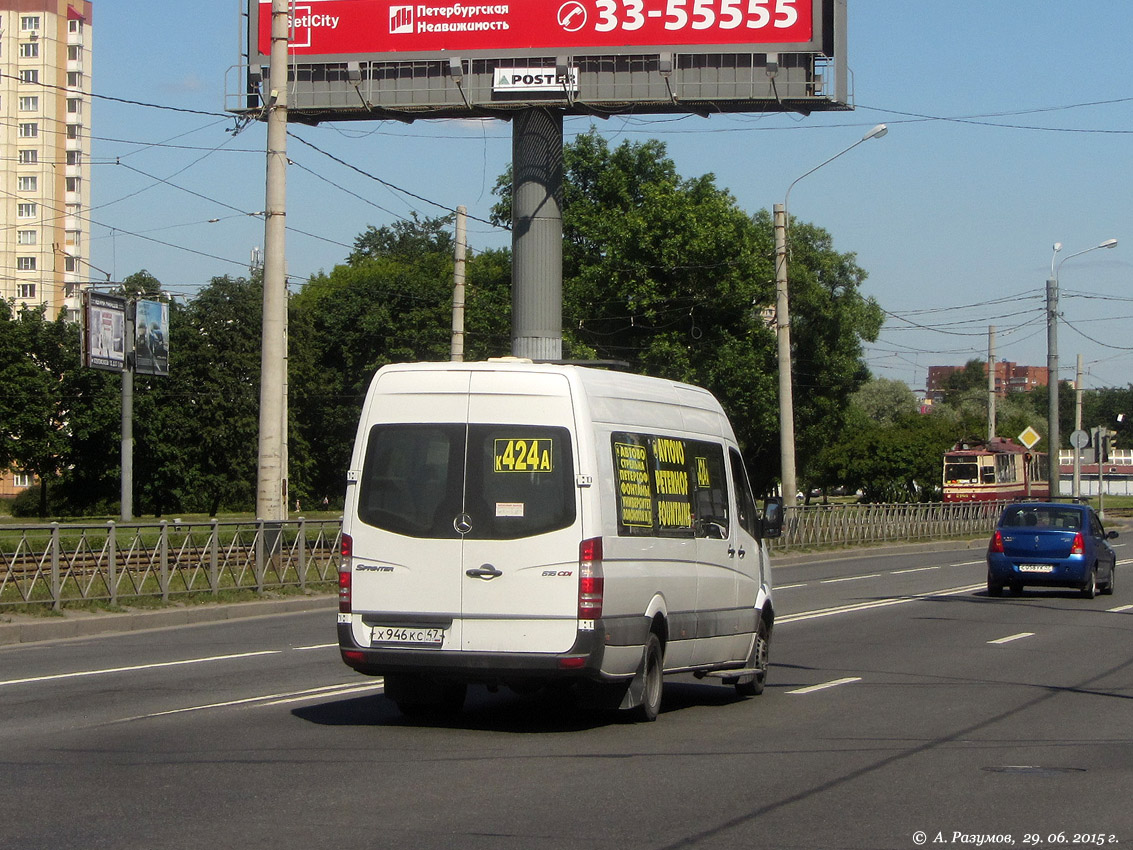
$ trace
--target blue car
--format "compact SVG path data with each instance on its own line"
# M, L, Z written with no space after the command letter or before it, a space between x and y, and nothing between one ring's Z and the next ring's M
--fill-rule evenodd
M1001 515L989 545L987 556L987 591L989 596L1000 596L1006 585L1016 595L1020 595L1024 586L1066 587L1079 589L1085 598L1093 598L1097 592L1113 594L1116 556L1108 541L1118 536L1116 531L1105 531L1095 511L1086 504L1027 502L1008 505Z

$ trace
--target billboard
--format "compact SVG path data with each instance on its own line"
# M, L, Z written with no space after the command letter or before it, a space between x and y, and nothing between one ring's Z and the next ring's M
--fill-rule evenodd
M126 368L126 299L88 290L85 294L83 349L83 365L93 368L120 372Z
M630 49L651 52L663 49L700 52L730 50L818 50L815 13L820 4L812 0L517 0L501 3L433 2L409 5L400 0L294 0L290 17L290 53L295 56L365 56L390 59L409 54L435 57L443 54L515 56L539 52L574 52L597 53ZM270 55L271 0L258 0L258 53Z
M508 118L525 107L552 107L574 116L613 112L684 113L850 110L845 43L848 0L510 0L506 2L435 2L412 5L401 0L289 0L288 120L301 121L487 117ZM247 55L241 78L226 82L228 110L259 117L274 85L268 82L272 0L247 0Z
M168 347L169 329L169 303L139 299L136 303L134 358L136 374L169 375L169 351Z

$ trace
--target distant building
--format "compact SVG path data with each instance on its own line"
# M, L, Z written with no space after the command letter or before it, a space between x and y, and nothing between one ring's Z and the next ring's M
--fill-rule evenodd
M4 163L0 185L0 298L34 306L45 304L52 319L63 311L77 320L83 283L89 281L89 254L91 65L91 2L87 0L0 0L0 159Z
M1028 392L1038 386L1048 386L1048 371L1046 367L1020 366L1010 361L1000 361L995 363L995 387L997 396L1003 397L1012 392ZM930 403L942 400L946 383L953 374L964 370L965 366L929 366L926 388L926 400ZM983 365L983 374L987 375L986 361Z

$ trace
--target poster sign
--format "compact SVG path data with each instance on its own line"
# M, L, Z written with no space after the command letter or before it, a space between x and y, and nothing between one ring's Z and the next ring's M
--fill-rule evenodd
M135 329L135 370L138 374L159 375L169 375L169 351L168 347L169 327L169 303L155 301L139 300L136 304Z
M87 291L84 314L83 357L86 367L120 372L126 368L126 299L91 291Z
M813 0L513 0L502 2L437 2L410 4L400 0L295 0L289 17L291 55L308 56L489 51L577 51L651 47L792 46L812 45L816 38ZM259 0L257 48L262 55L270 55L271 0Z
M653 513L653 494L650 482L646 447L637 442L630 442L632 435L620 434L612 444L617 477L619 514L619 520L622 526L629 528L652 529L654 524Z

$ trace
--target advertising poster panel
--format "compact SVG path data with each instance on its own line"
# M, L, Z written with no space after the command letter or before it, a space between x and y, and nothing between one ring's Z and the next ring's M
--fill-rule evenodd
M800 49L818 48L814 0L512 0L508 2L433 2L412 5L396 0L296 0L290 20L290 54L298 56L353 56L383 54L471 54L489 51L501 56L536 51L598 52L648 48L748 49L754 46ZM271 0L259 0L257 48L262 56L270 55Z
M136 305L135 332L135 370L137 374L167 375L169 371L169 353L168 349L169 327L169 312L167 303L155 301L139 300Z
M125 337L126 315L126 302L124 298L87 291L86 300L83 355L85 365L92 368L123 372L126 365L126 341Z

